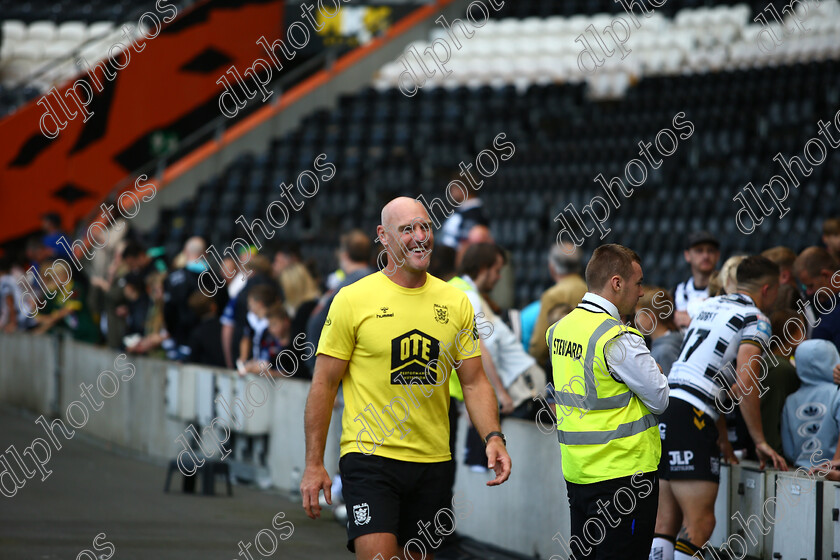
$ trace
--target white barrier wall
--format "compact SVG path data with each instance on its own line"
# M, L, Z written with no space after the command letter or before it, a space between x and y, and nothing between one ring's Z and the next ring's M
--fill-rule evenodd
M61 417L67 423L68 407L76 400L92 407L81 394L80 384L86 384L102 409L90 411L86 424L79 431L162 460L172 459L181 447L174 442L192 421L205 426L214 414L226 422L228 415L211 401L219 390L232 406L235 398L245 403L249 381L258 382L268 395L263 404L253 407L265 394L252 387L250 404L254 415L243 421L243 431L256 433L269 429L269 447L267 461L274 487L291 491L304 467L303 415L310 382L294 379L278 380L278 385L254 375L241 378L231 371L130 356L120 359L115 352L65 339L60 345L54 337L16 334L0 336L0 402L42 414ZM500 487L486 487L489 474L471 472L460 464L456 481L460 512L471 510L466 518L457 520L458 532L529 556L566 560L568 553L552 538L558 533L565 544L569 538L569 510L556 437L541 433L532 422L506 420L503 426L513 464L512 479ZM792 473L760 472L748 462L726 469L720 494L729 497L729 504L716 509L718 528L711 543L718 546L731 539L739 556L738 539L747 540L749 552L769 560L774 552L797 558L815 558L818 550L825 559L840 551L840 483L824 482L812 490L807 477L797 480ZM325 464L331 476L337 472L340 419L338 409L334 411L326 449ZM778 522L772 521L762 506L777 494L777 484L783 493L809 497L786 507ZM112 398L102 399L96 386L104 371L120 378L120 386ZM754 543L733 516L739 512L749 525L758 542ZM459 422L459 455L463 447L467 422ZM78 405L73 405L69 412L78 424L82 419ZM769 533L761 536L753 518L762 520ZM114 385L101 383L108 393Z
M58 340L52 337L27 335L22 333L0 334L0 401L41 414L52 414L57 405L58 391L58 380L56 372L58 365Z
M560 448L555 435L541 433L534 422L515 419L504 420L503 427L512 464L512 474L508 482L498 487L487 487L485 483L493 477L489 474L470 472L461 459L466 432L466 422L462 416L459 426L457 454L460 463L456 477L456 493L461 501L470 500L473 512L466 518L457 522L457 530L461 533L526 555L547 558L557 554L559 559L566 560L568 554L552 537L559 531L564 542L569 541L570 523L568 501L560 461Z

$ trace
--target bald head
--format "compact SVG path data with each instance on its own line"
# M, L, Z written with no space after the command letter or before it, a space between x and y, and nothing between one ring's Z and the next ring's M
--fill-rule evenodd
M188 262L191 262L197 259L203 254L206 249L206 244L203 238L195 236L188 239L185 244L183 251Z
M416 217L423 221L428 221L428 215L422 204L417 200L407 197L398 197L387 203L383 208L381 214L381 224L387 228L410 224ZM402 224L406 216L412 216L406 224Z
M494 243L494 239L488 227L483 225L474 225L469 231L465 240L466 244L471 245L481 243Z
M411 287L412 282L416 288L424 282L431 252L434 244L434 236L426 209L419 201L406 197L399 197L392 200L383 207L381 216L382 224L377 227L377 235L388 255L392 266L383 272L390 276L399 270L411 277L405 287Z

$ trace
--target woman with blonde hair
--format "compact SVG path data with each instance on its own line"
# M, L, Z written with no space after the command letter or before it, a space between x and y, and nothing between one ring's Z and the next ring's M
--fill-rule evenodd
M283 292L284 304L291 319L291 337L294 341L301 333L305 334L308 320L318 303L321 294L312 276L305 265L299 262L295 262L284 268L279 275L279 282ZM304 377L308 377L308 371L303 371L299 374ZM295 346L300 348L302 341ZM309 341L316 345L318 341Z

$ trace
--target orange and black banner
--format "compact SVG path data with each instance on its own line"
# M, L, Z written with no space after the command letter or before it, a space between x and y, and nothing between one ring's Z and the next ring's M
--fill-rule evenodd
M176 150L179 142L219 116L218 97L224 87L216 82L230 67L245 68L264 52L256 40L264 35L269 41L284 34L284 2L280 0L210 0L197 4L180 14L167 0L158 0L154 14L140 19L158 35L124 49L112 49L113 57L93 64L93 69L27 104L0 122L0 244L38 230L43 212L59 213L67 230L88 213L122 180L131 189L132 173L158 155ZM155 17L162 25L154 29Z

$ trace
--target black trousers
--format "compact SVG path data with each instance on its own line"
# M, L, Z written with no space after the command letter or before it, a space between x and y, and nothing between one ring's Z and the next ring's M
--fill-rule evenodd
M563 558L567 556L572 560L648 560L655 527L658 504L659 482L656 472L639 473L630 476L589 484L576 484L567 481L567 491L571 512L571 537L567 543L559 534L554 538L564 550Z

